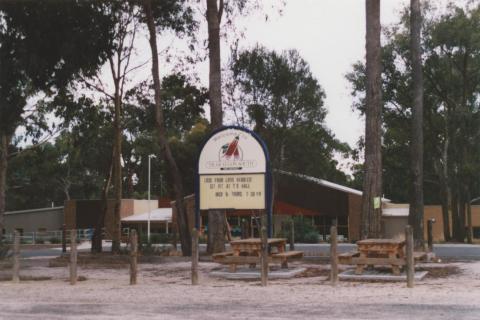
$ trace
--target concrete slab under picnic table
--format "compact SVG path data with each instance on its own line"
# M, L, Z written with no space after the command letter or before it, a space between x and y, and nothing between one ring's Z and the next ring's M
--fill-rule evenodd
M375 269L368 269L364 270L362 274L355 274L355 269L348 269L338 275L339 280L356 281L386 281L390 282L406 281L407 277L405 270L399 275L395 275L392 273L388 273ZM414 280L419 281L423 279L428 273L428 271L416 271L414 275Z
M215 270L210 272L210 276L218 277L230 280L257 280L261 278L261 270L258 268L238 267L236 272L231 272L226 268L219 270ZM306 271L306 268L300 267L294 268L269 270L268 275L268 279L288 279L293 278L298 275Z

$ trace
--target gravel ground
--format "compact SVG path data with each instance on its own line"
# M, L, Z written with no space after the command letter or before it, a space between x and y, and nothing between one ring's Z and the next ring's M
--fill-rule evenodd
M464 319L480 319L480 262L449 263L448 267L457 267L460 272L426 279L417 283L414 289L407 289L405 283L378 283L340 282L337 287L331 287L325 276L307 277L270 281L268 287L261 287L258 281L233 281L212 278L207 275L218 264L201 262L200 286L190 286L190 264L186 262L173 262L158 264L141 264L139 271L138 285L130 287L128 269L112 269L80 268L78 274L87 278L74 286L68 285L68 268L48 268L45 263L34 263L22 269L22 275L31 279L37 277L50 278L50 280L38 281L29 280L16 284L6 281L0 281L0 319L260 319ZM324 269L329 265L301 264L305 267ZM9 270L0 270L0 275L5 276Z

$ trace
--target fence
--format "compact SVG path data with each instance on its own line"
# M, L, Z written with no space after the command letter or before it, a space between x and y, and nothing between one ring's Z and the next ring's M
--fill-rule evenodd
M57 230L53 231L26 232L24 232L20 235L20 244L43 244L47 243L54 244L61 244L62 240L62 230ZM91 240L93 233L93 229L77 229L77 241L84 241ZM10 234L5 234L5 238L7 242L13 243L13 233L8 233ZM68 242L70 238L70 233L67 229L66 237Z

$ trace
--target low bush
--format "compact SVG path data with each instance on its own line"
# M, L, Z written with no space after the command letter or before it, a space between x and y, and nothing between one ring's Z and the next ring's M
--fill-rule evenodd
M1 239L0 237L0 260L2 260L6 259L11 256L11 248L8 242L4 239Z
M55 237L51 237L50 239L49 237L49 242L52 244L57 244L61 243L61 240L60 239Z
M288 238L290 242L291 234L291 224L293 219L294 227L294 237L295 242L300 243L318 243L320 238L320 234L312 224L310 219L306 219L302 216L297 216L292 218L286 219L282 224L282 229L276 233L277 238L278 237Z

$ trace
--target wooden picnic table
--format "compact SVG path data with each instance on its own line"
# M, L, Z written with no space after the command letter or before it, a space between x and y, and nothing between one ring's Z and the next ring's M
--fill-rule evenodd
M362 274L365 266L370 265L391 265L393 273L396 275L400 275L400 266L405 265L404 252L405 240L389 239L364 239L356 242L359 254L358 257L353 258L352 262L357 265L355 273L358 274Z
M254 268L260 261L262 245L261 238L248 238L250 239L235 240L231 241L230 244L232 251L219 253L212 255L214 261L225 264L228 264L231 272L236 272L236 265L247 264ZM268 259L269 262L280 262L283 269L288 267L288 259L295 259L303 257L303 252L299 251L286 251L286 245L287 239L283 238L271 238L266 241L270 247Z
M262 245L261 238L250 238L248 239L234 240L229 243L232 249L234 257L235 256L245 255L250 256L261 256L261 249ZM266 240L270 248L275 248L277 254L278 253L285 252L286 245L287 239L283 238L271 238Z

